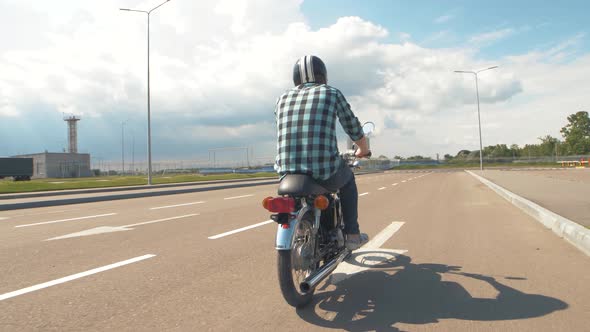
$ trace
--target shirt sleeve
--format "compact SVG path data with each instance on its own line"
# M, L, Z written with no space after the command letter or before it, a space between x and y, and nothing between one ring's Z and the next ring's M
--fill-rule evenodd
M347 135L354 141L360 140L364 135L361 124L358 119L354 114L350 106L345 98L339 90L337 93L337 115L342 126Z

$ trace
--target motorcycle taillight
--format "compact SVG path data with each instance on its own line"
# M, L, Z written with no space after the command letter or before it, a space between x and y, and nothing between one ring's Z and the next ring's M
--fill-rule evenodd
M268 197L263 200L263 207L269 211L275 213L289 213L295 211L295 200L290 197Z

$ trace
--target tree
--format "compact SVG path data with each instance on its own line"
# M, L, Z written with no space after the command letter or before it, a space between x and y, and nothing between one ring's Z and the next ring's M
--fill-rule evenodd
M559 140L549 135L545 135L547 136L537 138L542 142L539 147L539 151L541 155L545 156L549 156L554 155L556 150L556 146L559 142Z
M572 154L585 154L590 152L590 118L588 112L584 111L581 111L574 114L572 114L567 118L569 123L561 129L561 133L565 139L565 143L569 153Z
M520 156L521 155L521 151L518 145L516 144L512 144L510 147L510 152L512 157L515 158Z
M471 152L472 151L466 150L461 150L457 153L456 158L463 158L463 159L467 157L468 157Z
M513 156L509 148L504 144L496 144L498 145L484 147L483 152L484 157L495 158L509 157Z

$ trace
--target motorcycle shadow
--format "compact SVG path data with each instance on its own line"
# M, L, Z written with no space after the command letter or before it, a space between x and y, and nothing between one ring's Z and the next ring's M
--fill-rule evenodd
M441 264L413 264L410 257L403 255L396 255L394 259L384 261L373 269L352 275L347 278L337 274L332 275L333 279L340 281L334 285L327 284L317 292L312 303L306 307L297 310L297 314L306 321L321 327L342 329L350 331L401 331L394 326L398 323L419 324L429 324L436 323L441 319L457 319L477 321L490 321L524 319L543 316L558 310L563 310L568 307L567 303L555 298L537 294L528 294L501 283L493 277L479 274L460 272L461 267ZM452 281L442 281L441 275L445 273L463 276L487 283L498 292L495 298L474 298L460 283ZM527 280L519 277L503 277L508 280Z

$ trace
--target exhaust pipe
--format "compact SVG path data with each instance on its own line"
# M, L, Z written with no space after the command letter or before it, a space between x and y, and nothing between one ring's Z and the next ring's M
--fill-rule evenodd
M320 269L313 274L306 278L300 285L300 290L304 293L306 293L313 289L323 280L333 272L336 268L350 253L349 249L345 249L340 255L332 260L326 264Z

